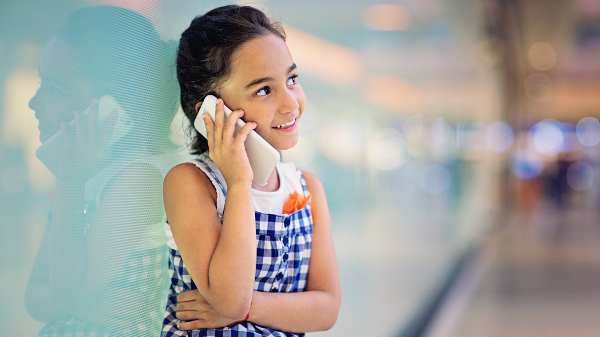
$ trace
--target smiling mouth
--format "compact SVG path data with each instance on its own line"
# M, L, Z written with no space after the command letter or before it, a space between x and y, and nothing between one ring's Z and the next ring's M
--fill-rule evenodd
M274 127L272 128L280 129L287 128L292 126L296 123L296 119L294 119L291 121Z

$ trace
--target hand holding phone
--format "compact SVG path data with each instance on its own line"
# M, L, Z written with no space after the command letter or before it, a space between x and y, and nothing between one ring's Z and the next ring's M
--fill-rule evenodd
M134 124L132 119L123 109L113 97L109 95L105 95L98 100L97 131L99 135L105 129L109 115L113 112L117 114L117 119L108 140L106 144L106 149L112 146L133 128ZM65 142L64 136L62 130L60 130L40 146L36 151L36 156L56 177ZM82 115L89 115L89 108L82 112ZM70 127L75 127L75 119L69 123Z
M267 184L268 180L274 169L276 164L280 159L280 153L252 129L248 135L244 143L245 148L254 176L253 180L259 185L263 186ZM214 124L216 110L217 98L211 94L205 97L193 126L207 139L206 127L202 118L203 113L208 113ZM235 126L234 137L246 123L240 119L238 119ZM232 112L227 106L224 106L225 118L225 123Z

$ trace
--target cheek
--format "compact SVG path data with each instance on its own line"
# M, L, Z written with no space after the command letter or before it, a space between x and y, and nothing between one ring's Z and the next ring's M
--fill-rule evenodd
M267 138L269 138L270 126L268 125L261 124L260 122L256 122L259 123L255 129L253 130L256 132L262 137L266 139Z
M68 100L63 100L57 99L51 101L47 104L46 109L47 116L50 121L54 126L59 127L61 122L65 121L69 122L74 118L73 114L73 110L77 107Z

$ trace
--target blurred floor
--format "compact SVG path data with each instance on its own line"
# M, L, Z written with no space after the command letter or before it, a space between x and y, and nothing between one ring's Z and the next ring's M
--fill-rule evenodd
M470 295L463 291L463 296L469 298L461 315L454 313L455 321L451 328L437 329L435 336L485 337L506 336L600 336L600 213L593 198L587 198L583 195L572 195L567 205L558 208L553 201L543 201L531 211L507 212L501 219L500 224L493 228L485 239L482 255L487 263L480 260L479 266L485 269L478 283L477 272L471 272L471 283L477 283Z

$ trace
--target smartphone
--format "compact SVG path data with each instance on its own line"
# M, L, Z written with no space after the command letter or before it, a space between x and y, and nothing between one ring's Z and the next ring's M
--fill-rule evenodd
M244 143L248 158L253 171L254 177L253 179L258 185L263 186L267 184L268 180L274 169L276 164L280 159L280 153L265 140L253 130L251 130ZM217 98L212 95L207 95L200 108L194 124L195 129L199 132L206 138L207 136L205 125L201 115L206 112L210 117L214 123L215 117ZM234 138L239 131L246 123L240 119L238 119L235 127ZM224 108L226 121L232 111L226 105Z
M98 131L103 130L109 115L114 111L117 113L117 119L112 133L107 145L107 149L112 146L132 129L134 125L133 121L130 117L111 95L105 95L100 98L98 104ZM56 177L60 159L64 145L64 137L61 129L40 146L36 151L36 156ZM69 123L71 127L75 125L75 119ZM89 108L82 113L89 114Z

